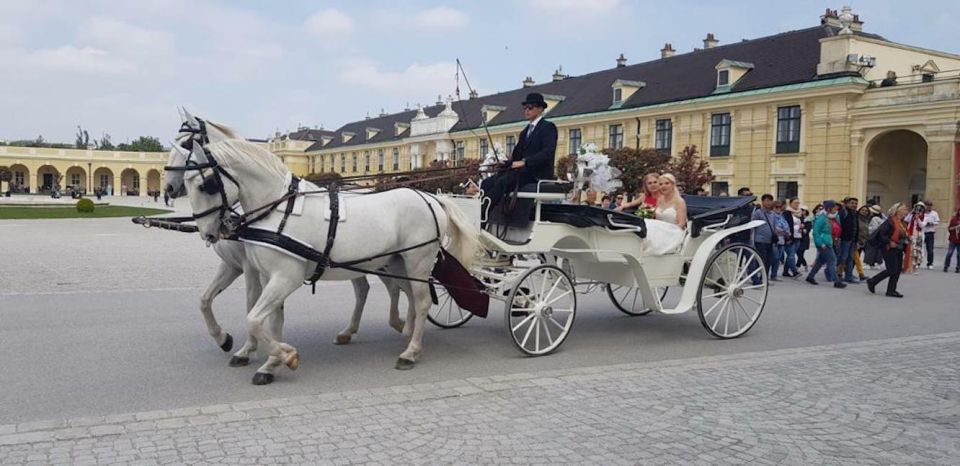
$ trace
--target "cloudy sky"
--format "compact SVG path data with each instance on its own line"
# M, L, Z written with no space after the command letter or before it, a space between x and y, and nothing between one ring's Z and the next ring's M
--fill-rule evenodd
M93 135L111 134L115 143L147 134L167 140L179 124L176 106L233 125L248 137L263 137L301 125L334 128L367 115L435 101L438 94L452 94L456 85L454 59L462 59L472 85L484 94L518 87L525 75L544 83L560 64L565 73L576 75L614 66L615 57L623 52L631 64L656 58L666 41L681 53L700 46L705 33L714 32L722 44L816 25L824 7L839 9L842 4L784 1L705 2L686 0L632 2L627 0L354 1L100 0L0 0L0 139L43 138L71 143L78 123ZM923 11L906 11L903 1L852 1L865 23L865 29L901 43L959 53L960 2L949 0L923 1Z

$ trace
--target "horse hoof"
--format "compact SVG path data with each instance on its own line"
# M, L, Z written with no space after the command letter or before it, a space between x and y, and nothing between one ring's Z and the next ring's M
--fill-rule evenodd
M398 358L397 363L396 361L395 369L400 370L408 370L413 369L415 365L415 361L403 358Z
M343 345L348 344L351 342L352 336L349 334L343 334L341 335L337 335L335 342L336 345Z
M232 337L228 332L224 341L220 346L220 349L224 352L229 352L232 350L233 344L233 339Z
M243 357L233 356L229 362L229 367L240 367L247 366L251 360L247 357Z
M254 376L252 382L255 385L267 385L273 382L274 378L274 375L269 373L263 373L257 372Z
M297 370L299 363L299 358L297 353L293 351L292 355L285 359L286 366L292 370Z

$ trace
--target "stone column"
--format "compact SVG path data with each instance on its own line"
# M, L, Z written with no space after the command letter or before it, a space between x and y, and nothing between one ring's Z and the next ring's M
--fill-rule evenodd
M122 192L122 178L119 173L115 173L114 176L112 188L113 194L115 196L123 196L126 194Z
M957 141L957 130L954 122L926 126L926 140L928 145L927 156L927 173L925 198L931 200L934 204L934 208L942 220L936 231L936 245L941 247L946 246L948 221L956 202L954 198L955 177L957 170L954 154ZM942 264L942 256L937 264Z

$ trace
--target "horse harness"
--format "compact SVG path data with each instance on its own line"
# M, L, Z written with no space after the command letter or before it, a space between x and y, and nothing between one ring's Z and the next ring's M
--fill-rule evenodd
M300 192L299 187L302 179L293 175L285 194L275 201L241 214L229 204L223 181L223 177L239 187L235 178L221 166L205 146L209 141L204 120L197 118L199 130L184 122L179 131L195 134L180 145L190 152L183 167L167 166L164 170L175 171L198 171L202 178L201 191L209 195L219 195L222 201L220 205L192 215L194 220L216 213L228 231L226 238L233 240L244 240L271 245L317 264L311 276L303 283L311 285L315 294L316 284L328 268L341 268L361 273L371 274L400 279L425 282L429 284L432 297L437 300L432 280L424 280L390 274L380 270L374 271L357 268L358 264L416 249L442 240L438 219L435 210L422 192L412 189L425 203L433 218L436 237L405 248L350 261L340 262L332 260L330 256L336 237L339 220L339 188L336 182L330 184L326 191ZM326 241L322 252L288 236L283 233L298 197L317 193L326 193L329 199L330 215ZM250 226L265 218L285 202L283 214L276 232ZM191 160L193 145L198 141L208 162L201 163ZM203 174L206 169L212 169L212 175L208 178ZM147 223L143 226L161 226Z

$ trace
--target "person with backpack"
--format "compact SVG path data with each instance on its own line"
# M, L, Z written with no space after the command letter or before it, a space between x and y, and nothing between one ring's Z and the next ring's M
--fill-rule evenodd
M882 262L882 249L877 247L873 239L880 225L882 225L887 218L881 214L880 207L876 205L869 206L870 216L867 229L868 233L868 239L864 244L864 260L867 269L879 268L879 266Z
M960 273L960 209L958 209L955 214L950 218L948 229L948 251L946 255L943 269L944 273L948 271L953 254L957 251L957 259L955 273Z
M898 280L903 270L904 255L910 241L909 234L904 219L908 212L908 208L902 203L895 203L888 212L888 220L881 225L872 239L875 246L882 248L884 255L885 270L867 280L867 286L870 293L875 293L876 286L883 280L888 280L886 293L887 297L903 298L902 294L897 291Z
M816 261L806 277L806 281L814 286L819 284L814 278L821 268L826 267L825 272L827 279L834 282L834 288L846 288L846 284L840 279L837 269L837 255L835 249L835 243L839 238L841 231L837 218L839 206L834 200L826 200L823 204L824 208L815 218L811 235L817 250Z

